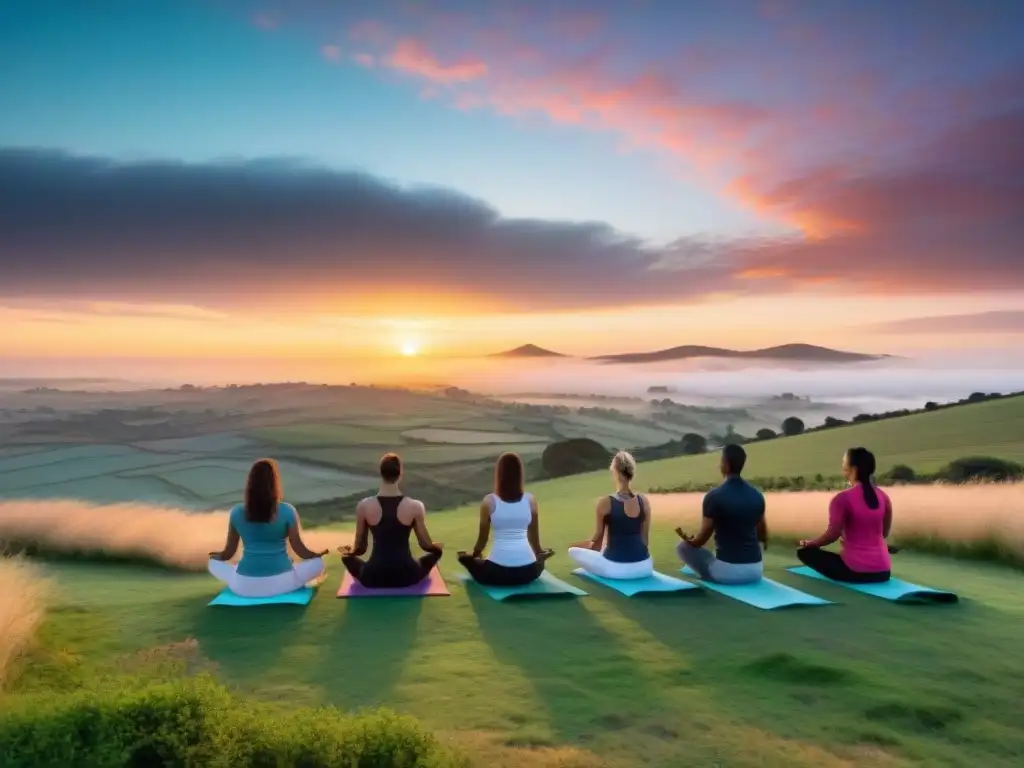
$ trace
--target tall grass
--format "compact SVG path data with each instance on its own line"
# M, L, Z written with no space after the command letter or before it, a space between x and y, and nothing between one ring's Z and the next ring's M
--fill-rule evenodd
M50 593L50 586L33 565L17 558L0 557L0 690L4 686L11 663L32 640L38 627L42 623Z
M201 571L206 569L209 552L223 549L227 531L227 513L194 514L175 509L139 504L95 505L75 500L43 501L0 501L0 549L7 551L24 551L30 554L74 556L143 561L178 570ZM303 530L303 539L313 551L335 548L351 539L348 534L341 532Z
M891 542L904 548L975 559L997 561L1024 568L1024 484L979 483L962 485L897 486L884 489L892 500L894 513ZM795 540L817 536L826 528L829 502L834 494L829 492L766 493L768 526L772 536L786 540ZM652 495L653 518L680 524L688 531L696 531L701 513L702 493Z

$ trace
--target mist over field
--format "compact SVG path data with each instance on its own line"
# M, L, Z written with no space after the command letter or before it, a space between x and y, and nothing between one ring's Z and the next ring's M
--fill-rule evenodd
M316 361L164 361L93 361L87 370L73 361L5 365L6 375L21 377L0 379L0 394L42 386L83 391L126 391L148 387L209 386L297 381L342 385L347 384L418 387L452 386L519 402L547 402L543 396L571 394L646 399L667 397L684 404L726 407L758 405L782 393L791 393L822 406L833 406L828 416L847 417L860 413L919 408L927 401L956 401L975 391L1008 393L1024 390L1024 352L982 350L974 353L936 352L913 358L896 358L874 362L825 365L794 362L769 362L704 358L648 364L615 365L571 357L547 359L435 358ZM86 371L101 371L109 378L81 378ZM666 388L667 392L647 392L650 387Z

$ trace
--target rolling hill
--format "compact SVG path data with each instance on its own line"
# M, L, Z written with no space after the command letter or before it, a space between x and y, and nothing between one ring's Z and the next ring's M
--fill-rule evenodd
M829 363L843 363L864 362L887 359L889 355L882 355L855 353L806 344L786 344L767 348L745 351L697 345L686 345L650 352L617 354L592 357L588 359L602 362L624 364L659 362L707 357L714 358L741 359L751 359Z
M567 357L567 355L549 350L532 344L527 344L513 349L489 355L489 357L502 358L531 358L554 357Z
M842 455L848 447L865 446L875 454L879 474L898 464L908 465L918 472L934 472L956 458L983 455L1024 463L1024 399L1023 395L923 413L756 442L745 446L748 456L746 477L838 475ZM688 482L705 483L718 480L718 451L705 454L642 462L638 474L638 488L672 488ZM532 489L541 499L545 496L587 498L606 492L608 481L607 472L602 470L534 485Z

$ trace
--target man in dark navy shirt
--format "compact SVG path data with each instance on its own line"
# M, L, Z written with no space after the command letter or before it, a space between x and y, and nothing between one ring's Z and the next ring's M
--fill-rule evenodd
M720 467L724 480L722 484L705 495L703 502L703 515L701 531L695 536L686 535L681 529L675 529L682 540L676 549L680 557L701 579L727 584L740 584L758 581L763 576L762 543L767 547L767 530L765 520L765 500L762 493L742 479L741 475L746 461L746 453L740 445L726 445L722 452ZM715 540L716 554L702 548L713 535Z

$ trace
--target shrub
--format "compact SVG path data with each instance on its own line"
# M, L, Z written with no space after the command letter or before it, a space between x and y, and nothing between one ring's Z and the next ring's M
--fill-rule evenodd
M412 719L384 711L347 716L332 708L281 711L239 700L208 678L201 678L142 688L45 697L21 696L0 720L0 750L5 768L86 765L97 768L178 766L243 767L283 766L367 768L444 768L466 764Z
M889 471L883 474L883 478L895 482L914 482L917 478L915 471L909 466L901 464L896 464Z
M763 428L756 432L756 437L760 440L769 440L777 437L777 433L772 430L767 428Z
M794 436L803 433L805 429L805 425L803 421L796 417L789 417L782 422L782 431L787 436Z
M688 433L682 436L683 449L683 453L689 455L701 454L707 452L707 441L705 437L699 434L693 433Z
M938 479L956 483L960 483L980 480L1002 482L1024 478L1024 467L1014 462L991 457L978 456L956 459L937 473Z
M589 438L574 438L548 445L542 455L542 466L548 476L554 478L591 471L605 467L611 459L611 454L603 445Z

